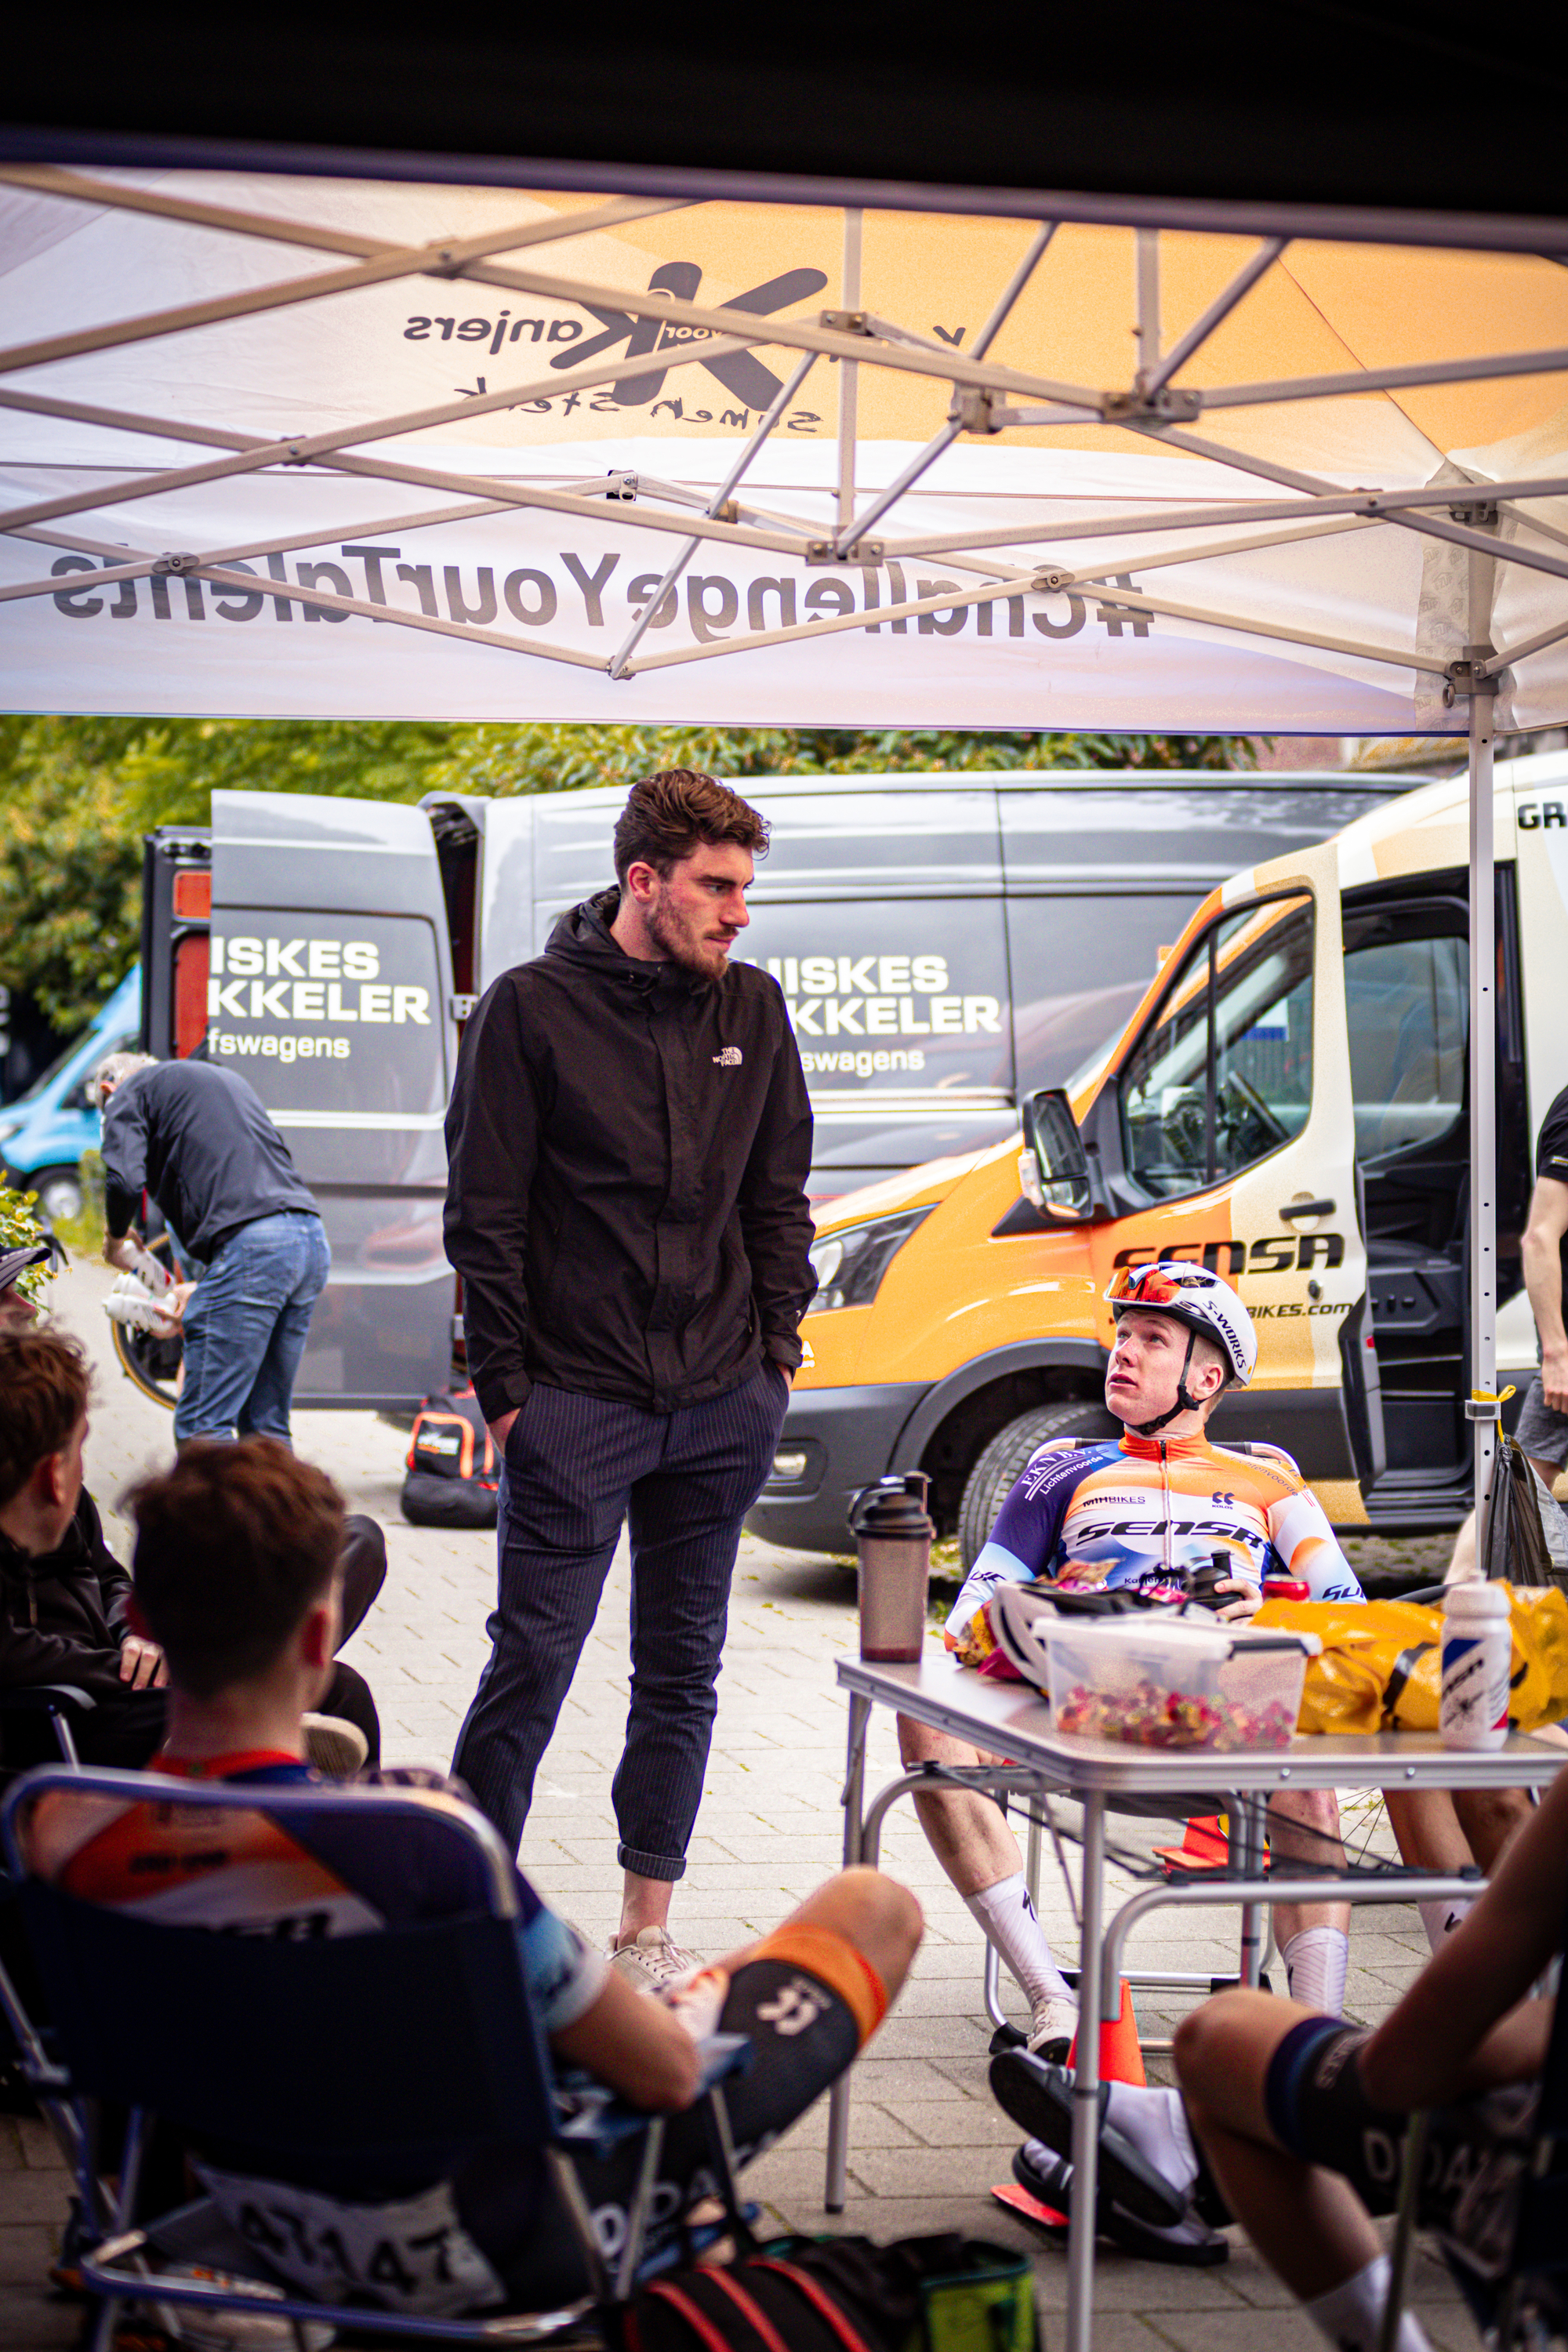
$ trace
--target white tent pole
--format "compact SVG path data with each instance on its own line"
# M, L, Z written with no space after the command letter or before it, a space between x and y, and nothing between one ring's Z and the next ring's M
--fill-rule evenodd
M816 363L816 354L805 354L782 388L706 508L709 518L721 516L746 470ZM617 680L624 675L626 664L663 602L700 543L699 535L689 537L671 561L667 572L644 606L609 664L609 677Z
M838 416L838 465L837 520L838 533L843 534L854 520L858 368L855 362L845 357L840 362ZM858 207L847 207L844 215L841 305L846 314L859 310L861 304L861 268L864 215Z
M1543 373L1560 373L1568 363L1568 353L1559 347L1535 351L1360 370L1347 373L1205 389L1200 395L1203 411L1359 394L1366 392L1492 380Z
M846 526L841 523L835 543L842 555L868 531L957 437L963 427L961 421L952 418L863 513ZM1055 235L1055 223L1047 223L1040 227L972 346L972 357L983 360ZM880 322L871 320L868 323L879 331L883 331Z
M1238 275L1170 351L1154 370L1144 389L1149 397L1162 389L1212 334L1284 250L1289 240L1281 236L1267 238Z
M942 554L983 547L1024 543L1033 536L1052 544L1084 539L1111 538L1213 524L1246 523L1318 515L1350 514L1378 516L1426 505L1452 505L1457 498L1454 486L1384 493L1338 492L1331 497L1229 502L1122 514L1113 511L1088 521L1030 523L958 534L925 534L890 543L888 552L900 558ZM1534 481L1483 486L1483 496L1500 502L1568 495L1568 477L1552 477ZM0 390L0 407L11 404L12 395ZM1541 528L1532 518L1525 518L1532 530Z
M1496 1366L1496 1037L1497 1034L1493 760L1496 679L1478 677L1472 666L1469 674L1469 955L1471 1141L1470 1193L1470 1376L1478 1560L1484 1559L1497 1446ZM1495 568L1489 558L1472 551L1468 560L1470 642L1465 648L1465 663L1477 666L1491 653L1490 619Z
M1137 346L1138 350L1137 385L1143 392L1153 383L1160 365L1160 308L1159 230L1141 227L1136 233Z

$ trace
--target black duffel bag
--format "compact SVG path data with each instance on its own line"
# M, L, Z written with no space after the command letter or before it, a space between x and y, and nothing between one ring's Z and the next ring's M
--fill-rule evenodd
M456 1392L440 1392L425 1398L416 1414L401 1499L402 1515L412 1524L448 1528L491 1529L497 1523L500 1466L481 1410L471 1387Z

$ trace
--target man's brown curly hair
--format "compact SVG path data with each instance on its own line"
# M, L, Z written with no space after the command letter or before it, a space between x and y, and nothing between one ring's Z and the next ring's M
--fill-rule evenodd
M656 772L635 784L614 833L616 869L624 889L630 866L646 862L662 877L702 846L732 842L760 858L767 854L770 829L767 820L731 789L701 772L678 769Z

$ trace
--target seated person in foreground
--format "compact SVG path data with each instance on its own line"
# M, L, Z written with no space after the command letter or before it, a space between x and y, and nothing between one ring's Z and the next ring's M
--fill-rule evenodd
M0 1687L62 1684L84 1690L95 1705L72 1717L73 1735L82 1761L136 1769L145 1765L163 1739L166 1719L165 1673L161 1648L131 1622L131 1580L106 1546L99 1510L84 1485L83 1449L89 1428L89 1366L76 1341L53 1331L0 1328ZM312 1731L318 1755L336 1769L341 1751L352 1763L379 1756L379 1724L370 1689L353 1668L335 1664ZM345 1523L342 1539L345 1603L340 1642L358 1629L386 1574L384 1538L374 1520L357 1516ZM8 1767L54 1757L55 1746L46 1726L14 1720L6 1725L5 1754Z
M58 1791L39 1803L28 1828L31 1866L82 1899L125 1906L145 1918L262 1933L347 1935L485 1908L478 1862L447 1878L408 1846L417 1831L340 1790L318 1826L268 1822L266 1789L309 1781L300 1722L329 1680L337 1633L342 1502L326 1476L265 1438L237 1444L195 1441L135 1496L134 1611L167 1659L169 1727L154 1773L232 1780L257 1790L256 1811L184 1814L161 1801L127 1806ZM706 2193L707 2142L695 2100L700 2037L719 2029L750 2037L753 2063L727 2091L738 2158L755 2156L835 2082L869 2037L904 1980L922 1928L913 1896L875 1871L859 1868L830 1881L772 1933L658 1995L637 1993L518 1876L520 1960L552 2050L646 2110L671 2113L652 2211L666 2223ZM293 2166L287 2179L241 2145L193 2152L216 2202L281 2276L320 2295L362 2294L397 2308L426 2313L570 2296L587 2290L568 2226L551 2202L536 2150L489 2149L446 2181L411 2179L395 2170L351 2181ZM612 2255L623 2242L640 2150L634 2141L613 2159L581 2161L582 2184L603 2246ZM452 1789L438 1774L386 1772L380 1782ZM354 2249L375 2249L375 2268L357 2273Z
M1368 2031L1249 1989L1224 1992L1182 2021L1174 2046L1180 2091L1113 2084L1102 2097L1100 2195L1150 2236L1201 2242L1207 2223L1234 2218L1339 2352L1376 2352L1391 2270L1369 2216L1394 2210L1412 2113L1430 2113L1417 2220L1436 2230L1483 2292L1507 2275L1517 2174L1498 2140L1529 2129L1552 2026L1555 2000L1529 1996L1563 1941L1568 1863L1568 1773L1562 1774L1507 1853L1491 1885L1381 2026ZM1044 2067L1027 2083L1013 2053L1007 2111L1039 2137L1026 2144L1015 2168L1022 2180L1059 2207L1070 2195L1070 2075ZM1404 2314L1398 2352L1429 2352L1420 2322Z
M1267 1574L1305 1580L1313 1599L1358 1601L1365 1598L1313 1495L1285 1461L1231 1454L1209 1444L1205 1426L1227 1387L1249 1382L1258 1353L1251 1316L1233 1287L1201 1266L1176 1262L1125 1269L1107 1294L1117 1328L1104 1388L1106 1409L1126 1426L1123 1437L1062 1451L1047 1443L1029 1460L952 1609L945 1637L965 1664L1006 1670L984 1616L988 1594L1005 1580L1081 1589L1131 1588L1173 1603L1185 1598L1187 1574L1226 1553L1235 1571L1217 1590L1235 1593L1219 1616L1243 1619L1256 1609ZM1032 2005L1027 2048L1046 2057L1063 2057L1076 2027L1076 2003L1055 1963L1028 1895L1019 1850L999 1805L980 1792L951 1788L916 1796L915 1806L938 1859ZM1277 1906L1276 1930L1292 1989L1320 2009L1342 2005L1348 1955L1348 1906L1330 1903ZM1331 1792L1300 1790L1270 1800L1270 1836L1275 1859L1309 1863L1339 1860L1338 1807ZM995 1760L958 1739L900 1717L900 1748L907 1767L929 1761L965 1767Z

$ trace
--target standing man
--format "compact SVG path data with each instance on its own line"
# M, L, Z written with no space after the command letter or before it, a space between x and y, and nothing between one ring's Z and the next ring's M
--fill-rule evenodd
M120 1053L107 1056L97 1072L106 1185L105 1258L124 1270L135 1264L130 1231L144 1190L155 1201L175 1237L178 1255L195 1262L200 1279L167 1296L166 1312L184 1328L184 1377L174 1412L174 1440L258 1434L290 1443L290 1402L314 1305L326 1283L331 1257L314 1198L297 1174L286 1146L253 1088L238 1075L202 1059L161 1064L146 1055Z
M705 774L675 769L636 784L614 835L618 884L561 918L542 956L506 972L486 993L466 1033L448 1121L447 1255L464 1280L467 1342L476 1392L502 1457L492 1651L459 1738L454 1767L515 1851L543 1754L591 1626L624 1520L632 1544L631 1698L625 1751L613 1785L626 1888L616 1948L634 1980L659 1982L690 1964L668 1936L667 1920L702 1791L741 1523L771 1466L800 1349L797 1327L815 1289L806 1194L813 1119L782 992L760 969L729 963L767 824L743 800Z

